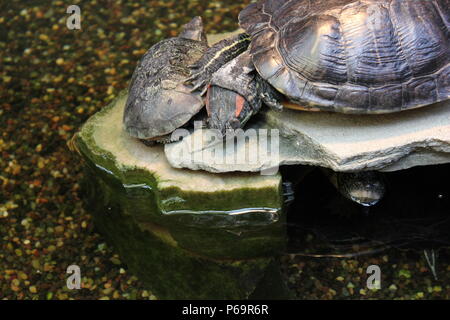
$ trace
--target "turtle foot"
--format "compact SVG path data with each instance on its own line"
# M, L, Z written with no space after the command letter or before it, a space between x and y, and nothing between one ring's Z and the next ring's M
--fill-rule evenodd
M196 91L200 91L201 95L204 95L207 89L207 85L209 82L210 77L209 73L205 72L203 70L200 72L196 72L192 73L190 77L185 80L184 84L191 86L189 88L192 92Z
M273 110L280 112L282 111L284 107L283 106L280 102L272 97L268 94L267 93L263 93L261 97L265 105L266 105L272 109Z

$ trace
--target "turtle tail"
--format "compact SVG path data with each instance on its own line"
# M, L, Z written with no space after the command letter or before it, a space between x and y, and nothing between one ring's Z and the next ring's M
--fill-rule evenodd
M223 40L208 49L202 57L194 64L190 68L191 71L190 76L184 83L192 86L191 91L200 91L202 95L206 92L209 83L213 74L224 65L238 56L245 51L246 51L250 43L250 36L245 33L243 33L231 38Z

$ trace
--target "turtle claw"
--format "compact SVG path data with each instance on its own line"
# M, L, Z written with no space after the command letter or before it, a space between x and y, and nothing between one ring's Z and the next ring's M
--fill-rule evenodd
M170 135L166 135L164 136L158 137L150 140L148 139L139 139L142 143L148 147L153 147L158 145L159 144L168 144L179 141L183 138L182 137L178 137L177 139L172 138L172 136Z
M266 93L262 93L261 97L264 103L265 104L271 108L272 110L280 112L282 111L284 107L283 106L278 100L272 97L268 94L265 92Z
M192 91L196 91L198 90L202 92L202 96L206 89L207 85L207 81L203 79L200 79L195 82L192 82Z
M267 103L267 101L265 101L266 105L267 105L273 110L279 112L283 111L284 108L282 104L276 101L273 103Z
M208 82L206 79L207 77L202 75L198 73L191 75L190 77L185 80L184 84L186 84L191 86L190 91L191 89L191 92L197 91L201 91L202 96L206 91Z
M148 147L152 147L156 145L157 145L157 141L152 140L140 139L139 139L144 145Z
M171 136L173 135L168 135L166 136L161 137L157 139L156 138L156 142L160 144L168 144L182 140L182 137L178 137L175 139Z

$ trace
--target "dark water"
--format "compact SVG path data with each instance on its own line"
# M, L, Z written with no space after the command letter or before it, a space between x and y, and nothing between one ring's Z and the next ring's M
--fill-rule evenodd
M314 170L308 174L299 182L294 185L295 199L290 206L288 215L289 253L293 253L314 256L352 256L377 252L390 247L420 250L450 247L450 185L448 176L450 165L437 165L439 166L420 167L385 174L388 191L384 199L377 205L370 208L365 208L344 198L339 194L320 170ZM292 180L294 168L285 168L283 174L286 181Z

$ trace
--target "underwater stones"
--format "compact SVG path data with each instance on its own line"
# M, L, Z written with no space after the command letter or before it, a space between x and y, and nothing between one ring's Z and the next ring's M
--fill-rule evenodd
M450 162L450 100L421 108L396 113L380 115L351 115L323 112L307 112L284 109L281 113L265 109L258 118L250 122L248 128L256 129L279 130L279 147L278 152L259 154L258 160L247 164L227 165L209 161L207 149L203 150L193 149L188 146L193 138L189 136L183 141L165 147L166 156L173 167L216 172L247 171L259 171L269 166L300 164L326 167L336 171L353 171L368 170L395 171L417 166L441 164ZM236 153L243 154L248 151L249 143L239 142L236 145Z
M129 137L122 127L122 115L127 96L123 93L111 104L89 119L72 140L70 146L80 154L85 164L85 178L83 182L87 209L93 214L96 228L112 243L127 266L161 299L245 299L258 287L258 283L271 271L278 255L285 245L284 216L282 210L281 179L279 175L267 176L232 173L221 175L172 168L166 160L162 146L148 147L136 139Z

